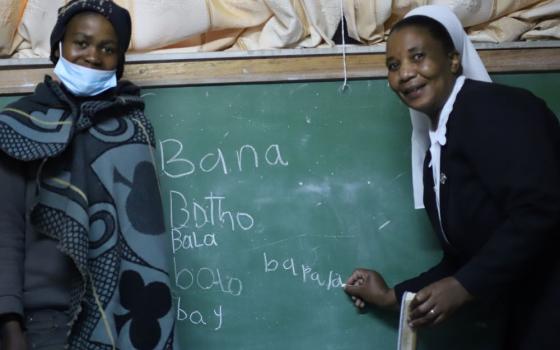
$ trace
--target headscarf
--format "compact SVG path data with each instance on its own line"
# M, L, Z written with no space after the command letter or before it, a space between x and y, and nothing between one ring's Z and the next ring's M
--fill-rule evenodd
M428 5L415 8L406 14L404 18L417 15L429 17L439 22L445 27L449 34L457 51L460 55L463 75L467 78L482 81L491 81L489 75L472 43L465 32L461 23L455 14L447 7L439 5ZM426 152L430 146L429 129L430 131L430 121L428 116L421 112L413 109L409 109L413 128L411 140L412 172L414 203L416 209L424 208L423 199L423 165Z
M100 14L106 18L112 25L118 37L119 57L116 74L118 79L121 79L124 69L125 57L125 53L128 48L131 37L131 18L128 11L109 0L72 0L66 5L59 8L57 21L52 31L50 39L51 50L50 59L55 65L59 59L56 53L59 47L59 43L63 40L67 25L72 18L76 15L83 12L92 12Z

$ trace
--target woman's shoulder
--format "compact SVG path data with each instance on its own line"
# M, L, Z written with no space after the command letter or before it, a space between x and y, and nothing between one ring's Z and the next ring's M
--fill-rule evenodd
M487 108L514 109L519 105L542 104L544 101L528 90L521 88L493 82L488 82L466 79L464 86L461 92L465 99L470 101L468 103L474 107L489 109Z
M3 110L8 110L12 109L22 111L28 113L35 111L44 111L50 108L62 108L64 104L60 99L60 97L53 91L52 85L57 83L48 76L46 76L45 80L37 85L32 93L21 97L5 106L1 106Z
M524 103L528 101L538 102L536 101L543 101L528 90L521 88L493 82L488 82L476 80L466 79L462 92L464 92L466 97L480 101L486 101L490 100L496 103L503 102L517 103Z
M485 82L467 79L457 98L454 108L458 114L468 114L470 122L479 119L489 120L488 118L496 121L503 120L511 120L517 118L525 119L531 117L533 121L541 117L556 119L553 112L549 109L544 100L535 95L531 91L518 87L510 86L492 82Z
M454 112L453 124L460 129L475 132L499 128L515 128L521 130L529 130L535 127L558 128L558 119L542 99L525 89L494 83L471 80L466 80L453 108Z

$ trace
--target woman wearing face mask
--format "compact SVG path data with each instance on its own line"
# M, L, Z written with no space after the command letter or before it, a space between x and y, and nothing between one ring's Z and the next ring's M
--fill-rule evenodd
M560 324L554 310L560 310L560 260L555 243L560 232L560 127L556 117L541 100L525 90L489 83L489 77L479 57L454 14L443 6L425 6L414 10L393 27L387 42L387 63L389 84L402 101L409 106L413 123L412 139L414 194L417 206L424 205L443 249L443 257L439 264L420 275L389 288L378 271L356 269L348 280L346 290L360 309L367 303L396 309L405 291L417 292L411 306L409 324L415 328L437 324L447 319L459 308L474 300L506 302L507 329L503 349L560 349L560 341L556 334Z
M115 348L166 349L174 347L174 316L169 285L167 243L164 233L162 210L153 159L154 137L152 127L143 113L144 104L135 85L122 79L124 56L131 37L131 21L127 11L108 0L73 0L59 10L59 16L51 35L51 58L55 65L56 80L47 75L32 95L24 97L0 111L0 191L3 197L0 206L0 349L61 349L68 345L71 349Z

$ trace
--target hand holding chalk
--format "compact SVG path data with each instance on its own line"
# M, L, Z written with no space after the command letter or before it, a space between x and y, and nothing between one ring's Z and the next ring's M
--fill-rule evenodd
M363 269L356 269L347 280L344 288L345 292L351 296L356 307L361 308L365 307L366 303L386 308L398 306L395 294L393 289L388 287L382 276L377 272L373 270Z

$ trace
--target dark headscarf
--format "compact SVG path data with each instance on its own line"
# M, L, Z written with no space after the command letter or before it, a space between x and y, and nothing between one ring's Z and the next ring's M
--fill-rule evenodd
M93 12L103 15L112 25L118 37L119 53L119 59L117 69L117 79L121 78L124 70L125 54L130 42L131 34L131 19L128 11L109 0L72 0L66 5L59 8L57 21L52 31L50 39L51 50L50 59L55 65L59 59L55 54L59 46L59 42L63 40L67 25L72 18L77 14L83 12Z

